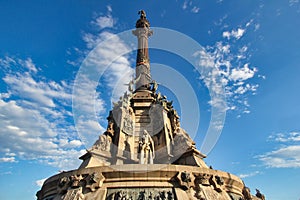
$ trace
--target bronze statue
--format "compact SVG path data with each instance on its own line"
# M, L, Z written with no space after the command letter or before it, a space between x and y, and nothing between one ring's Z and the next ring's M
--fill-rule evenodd
M261 190L256 189L256 197L260 198L261 200L265 200L265 196L259 191Z
M140 10L139 12L138 10L138 14L140 15L140 18L146 18L146 14L144 10Z

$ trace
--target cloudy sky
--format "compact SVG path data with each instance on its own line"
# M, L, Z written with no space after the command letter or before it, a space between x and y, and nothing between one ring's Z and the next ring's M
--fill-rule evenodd
M136 37L130 34L138 18L137 11L144 8L155 34L149 39L152 74L152 78L161 83L159 90L167 95L169 99L174 99L174 105L181 115L181 124L193 137L199 149L207 155L206 162L214 168L229 172L240 176L253 193L257 187L271 200L300 199L299 181L300 177L300 82L298 77L300 73L300 0L272 1L257 0L233 1L224 0L206 1L165 1L156 2L96 1L22 1L0 2L0 162L0 180L1 186L0 199L34 199L44 179L63 170L76 169L80 164L78 157L82 155L105 129L107 115L112 105L126 89L125 83L129 82L133 75L136 49Z

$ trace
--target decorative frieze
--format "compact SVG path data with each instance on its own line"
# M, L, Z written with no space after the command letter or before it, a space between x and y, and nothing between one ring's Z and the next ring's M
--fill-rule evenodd
M172 188L120 188L116 189L108 189L107 193L106 200L174 200L176 199L175 194Z
M57 188L58 192L58 194L63 194L75 188L80 188L83 190L95 191L96 189L101 187L105 179L106 178L102 175L103 174L98 172L94 172L90 174L74 174L69 176L65 176L59 179ZM69 196L71 195L70 193Z

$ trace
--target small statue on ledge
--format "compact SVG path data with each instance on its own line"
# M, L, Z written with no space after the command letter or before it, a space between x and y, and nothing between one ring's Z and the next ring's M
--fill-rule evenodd
M265 200L265 196L259 191L261 190L256 189L256 197L260 198L261 200Z
M143 137L142 135L142 139L139 143L140 147L139 146L140 152L140 164L153 164L153 160L155 156L154 148L154 144L153 140L147 130L144 130Z
M146 18L146 14L144 10L140 10L138 13L140 16L140 18Z

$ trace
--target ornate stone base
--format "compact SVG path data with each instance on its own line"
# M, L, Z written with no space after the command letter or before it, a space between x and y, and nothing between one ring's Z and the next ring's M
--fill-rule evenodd
M103 166L86 168L65 172L53 176L46 180L42 188L37 194L39 200L54 200L58 199L71 200L75 199L96 200L147 200L145 199L158 200L162 199L169 200L179 200L183 199L194 200L200 199L205 200L214 200L218 199L222 200L241 199L245 199L242 193L245 186L241 179L234 175L224 172L207 168L179 165L174 165L156 164L150 165L132 164L122 165Z

